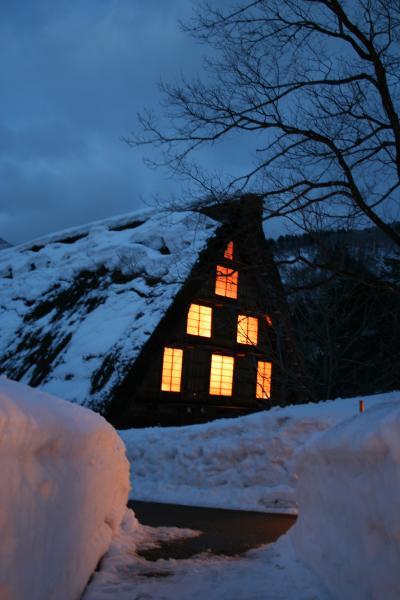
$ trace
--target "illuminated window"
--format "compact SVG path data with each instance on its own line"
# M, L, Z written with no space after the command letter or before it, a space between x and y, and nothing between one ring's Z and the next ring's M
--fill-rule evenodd
M271 394L271 383L272 363L263 361L258 361L257 366L257 375L256 394L256 398L263 399L269 399Z
M212 309L213 308L196 304L191 304L188 314L187 325L187 333L192 335L196 335L206 337L211 337L212 313Z
M254 317L250 317L245 315L238 315L237 328L237 342L242 344L257 345L258 339L258 319Z
M268 315L266 315L266 319L267 325L271 327L272 325L272 320L270 316Z
M169 347L165 347L163 356L162 377L161 390L171 392L179 392L181 388L182 361L183 359L183 350Z
M234 245L233 241L230 241L228 244L224 253L224 256L226 259L233 260L233 257Z
M229 356L225 356L217 354L212 354L211 363L210 383L209 392L211 394L225 396L231 396L232 394L233 373L234 367L234 358Z
M218 295L224 296L237 299L238 283L238 272L226 267L222 266L217 266L217 273L216 278L215 293Z

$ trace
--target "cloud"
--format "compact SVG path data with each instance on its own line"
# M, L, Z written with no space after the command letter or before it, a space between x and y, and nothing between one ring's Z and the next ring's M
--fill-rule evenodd
M3 4L0 25L0 66L2 73L2 120L0 124L0 236L15 244L48 232L136 209L157 195L164 200L182 193L182 182L162 169L151 170L142 163L148 149L131 149L120 140L137 127L136 113L145 107L152 107L161 114L158 81L176 81L183 74L190 78L201 71L203 49L179 29L178 18L189 19L193 7L198 5L197 0L84 0L78 3L67 0L20 0ZM233 135L228 141L198 153L202 163L218 174L238 174L245 168L249 145L242 137Z
M3 121L0 125L0 215L0 235L14 243L54 230L136 208L155 193L174 193L174 184L164 173L151 171L142 164L142 151L130 149L120 141L135 125L135 113L144 106L158 104L158 82L161 77L175 78L181 70L189 69L192 73L200 64L200 51L190 39L179 31L177 21L179 16L188 14L191 4L183 0L150 0L145 3L128 0L89 0L77 3L61 0L55 3L51 0L21 0L16 3L6 3L0 25L0 63L5 84L2 90Z

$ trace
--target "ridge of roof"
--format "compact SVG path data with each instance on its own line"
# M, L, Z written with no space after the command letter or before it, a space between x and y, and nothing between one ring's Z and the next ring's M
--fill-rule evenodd
M50 243L56 242L65 238L73 237L81 234L83 235L89 232L93 228L102 226L108 229L112 229L112 226L126 225L135 220L141 219L146 220L153 215L160 212L157 208L143 208L134 211L101 219L97 219L81 225L78 225L58 230L33 238L32 239L10 247L9 249L18 250L24 250L36 245L46 245Z

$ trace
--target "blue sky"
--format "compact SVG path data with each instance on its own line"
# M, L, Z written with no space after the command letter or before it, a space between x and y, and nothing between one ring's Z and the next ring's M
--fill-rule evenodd
M160 99L158 85L161 78L170 81L179 78L180 74L195 75L200 71L202 49L178 28L178 19L190 16L192 5L190 0L83 0L75 2L64 0L20 0L16 2L2 2L0 9L0 66L2 83L0 121L0 236L15 244L51 231L135 209L153 200L155 193L166 199L178 191L178 185L164 170L151 170L143 164L143 149L130 149L120 138L136 128L136 112L144 107L153 106L157 110Z

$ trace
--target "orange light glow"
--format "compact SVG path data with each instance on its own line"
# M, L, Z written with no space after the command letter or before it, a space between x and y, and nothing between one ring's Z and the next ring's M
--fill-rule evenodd
M224 258L231 260L233 260L234 245L233 241L230 241L227 246L224 253Z
M266 319L267 325L271 327L272 325L272 320L270 316L268 315L266 315Z
M257 345L258 339L258 319L254 317L251 317L244 315L239 314L237 321L237 343L252 345Z
M217 265L217 271L215 289L215 294L236 299L238 291L238 272L226 267Z
M262 361L258 361L257 366L257 377L256 394L256 398L261 399L269 399L271 394L271 385L272 365L270 362Z
M209 392L211 394L223 396L232 396L232 393L234 362L234 358L229 356L225 356L217 354L212 354L211 363L210 383Z
M165 347L164 349L163 360L162 375L161 390L169 392L179 392L181 388L182 361L183 359L183 350L175 348Z
M188 334L206 337L211 337L212 315L212 307L204 306L196 304L191 304L189 309L187 323L187 332Z

